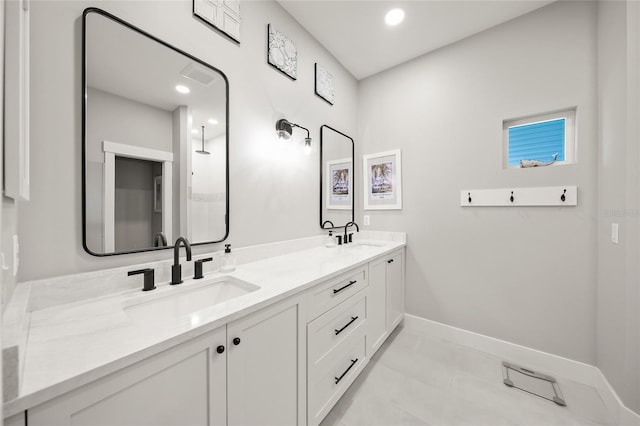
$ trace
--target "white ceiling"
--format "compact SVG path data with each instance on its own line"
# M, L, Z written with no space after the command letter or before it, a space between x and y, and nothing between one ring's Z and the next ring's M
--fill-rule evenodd
M357 79L362 79L507 21L553 2L555 0L413 0L405 1L369 0L279 0L280 4L303 26ZM397 27L389 27L383 22L386 11L399 6L406 12L405 20Z

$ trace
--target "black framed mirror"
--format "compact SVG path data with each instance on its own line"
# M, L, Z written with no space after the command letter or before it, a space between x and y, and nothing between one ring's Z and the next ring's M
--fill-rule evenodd
M186 237L194 245L221 242L229 235L229 179L228 166L229 120L228 111L229 87L227 77L218 69L189 54L98 8L86 8L83 14L83 91L82 108L83 246L88 253L98 256L133 253L170 247L178 236Z
M329 229L343 227L348 223L354 221L354 204L355 200L354 189L354 140L346 134L327 125L322 125L320 129L320 225L322 229Z

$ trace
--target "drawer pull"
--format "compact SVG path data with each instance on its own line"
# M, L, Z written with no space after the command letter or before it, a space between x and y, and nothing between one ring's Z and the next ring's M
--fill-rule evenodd
M348 327L360 317L356 316L355 317L351 317L351 319L348 323L338 330L339 329L333 330L335 331L335 335L338 335Z
M358 360L358 358L354 359L356 360L351 360L351 364L339 377L335 377L335 384L338 384L350 370L357 362Z
M335 294L340 292L340 291L344 290L357 282L357 280L353 280L349 282L349 283L342 287L338 289L333 289L333 293Z
M390 263L393 263L394 261L394 259L391 259L386 262Z

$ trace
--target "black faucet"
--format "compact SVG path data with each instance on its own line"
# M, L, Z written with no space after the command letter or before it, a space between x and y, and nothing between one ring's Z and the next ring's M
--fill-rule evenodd
M348 227L352 225L356 227L356 232L359 232L359 227L356 222L350 221L352 222L348 222L345 226L345 232L343 238L343 244L346 244L352 242L352 239L353 233L348 234Z
M331 227L334 228L335 226L332 221L328 220L326 220L322 223L321 228L324 229L328 229L324 227L326 226L324 225L328 224L331 224Z
M129 276L140 274L144 274L144 285L142 291L148 291L152 290L156 288L154 281L154 269L150 268L145 269L137 270L127 272Z
M167 245L167 241L166 237L163 232L158 232L155 236L154 247L166 247Z
M199 259L194 262L194 279L202 279L203 277L203 263L208 262L213 260L212 256L207 258Z
M179 262L179 255L180 243L183 243L186 252L187 260L188 261L192 260L191 248L190 244L186 238L182 237L178 237L174 244L174 263L171 270L172 272L172 278L170 284L175 285L179 284L183 282L181 274L181 266Z

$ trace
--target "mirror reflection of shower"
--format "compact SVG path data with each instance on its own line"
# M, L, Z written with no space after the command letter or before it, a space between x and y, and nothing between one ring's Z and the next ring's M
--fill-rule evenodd
M204 146L205 140L205 126L203 125L201 126L202 140L202 146L201 150L197 150L194 152L204 155L210 155L210 152L206 151Z

